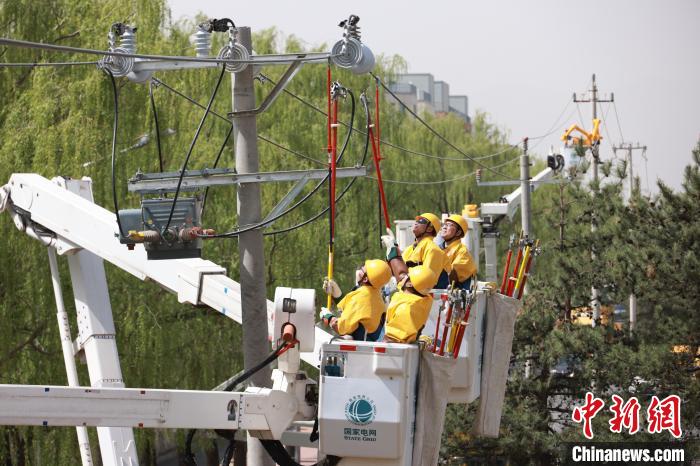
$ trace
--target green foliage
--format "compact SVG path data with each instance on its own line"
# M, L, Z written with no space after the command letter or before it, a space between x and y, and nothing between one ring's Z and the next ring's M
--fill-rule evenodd
M443 447L445 456L510 460L515 463L550 464L561 458L562 441L584 441L580 425L572 422L571 413L574 406L582 404L586 392L591 391L606 402L606 411L600 413L593 424L596 441L668 441L671 435L640 433L634 436L610 433L607 424L612 393L626 400L635 395L643 408L639 420L646 429L646 408L652 395L663 398L671 394L679 395L683 401L681 411L683 430L686 436L697 434L697 420L700 412L697 351L700 345L700 326L696 314L700 304L697 282L700 226L700 143L693 152L693 164L686 168L683 190L676 193L660 182L660 195L651 199L642 196L637 186L627 201L622 197L625 167L600 169L604 179L596 185L579 182L541 188L534 194L534 232L542 240L544 253L538 259L523 311L516 323L513 357L499 439L477 439L465 431L473 420L473 408L465 412L461 406L451 407ZM589 309L591 284L599 288L603 307L626 304L630 293L635 293L638 304L638 323L633 336L626 321L616 329L611 322L596 327L582 326L572 311ZM591 231L592 222L598 230Z
M0 68L0 180L8 180L13 172L34 172L50 178L57 175L92 177L95 202L112 211L110 157L113 116L111 80L93 66L49 68ZM209 389L242 368L241 328L215 312L181 306L173 295L106 264L123 374L126 386L195 389ZM17 232L8 214L0 220L0 321L0 383L66 384L60 344L53 311L55 307L45 250L35 241ZM120 20L138 26L139 51L172 55L192 54L188 38L196 21L172 23L164 1L134 0L124 2L57 0L46 1L6 0L0 3L0 36L105 50L108 25ZM477 166L463 161L439 160L409 154L388 145L382 145L382 164L391 219L411 218L419 211L461 211L464 203L493 199L496 189L476 191L471 174ZM260 135L318 161L304 159L259 140L260 171L326 167L326 117L290 96L283 94L257 122ZM138 170L150 172L158 170L155 130L147 86L132 83L118 79L120 118L116 167L119 207L135 207L140 199L126 192L126 180ZM266 287L271 298L276 286L319 288L326 271L328 219L326 214L311 225L283 234L265 237ZM367 258L380 256L376 181L359 178L337 207L336 274L344 288L350 288L355 268ZM47 428L0 428L0 456L9 464L76 464L79 455L73 429ZM179 170L203 111L160 86L154 89L166 170ZM421 152L455 158L462 157L432 136L410 116L387 102L382 102L381 129L384 140ZM504 150L505 136L482 115L475 116L473 134L465 133L463 121L452 116L426 117L430 124L467 153L477 156ZM161 73L157 77L170 86L206 104L220 72L215 70ZM211 167L231 124L210 114L190 160L189 168ZM237 228L235 188L211 189L204 218L205 225L223 231ZM326 66L306 65L288 87L290 91L325 111ZM365 89L373 107L375 80L333 68L333 77L354 92L356 100L354 128L365 131L366 122L359 95ZM5 62L94 60L98 57L3 47L0 57ZM207 241L203 256L227 268L233 280L238 276L237 240ZM283 40L276 30L256 31L253 46L259 54L302 50L301 41L292 35ZM308 219L328 205L325 185L307 202L266 230L282 229ZM153 464L158 435L182 442L182 433L137 431L137 444L143 464ZM288 191L292 184L270 183L262 188L263 213L268 212ZM354 166L362 159L366 141L362 133L354 132L341 166ZM381 58L375 71L383 81L406 69L404 60L395 56ZM212 108L222 116L231 109L228 75ZM65 261L60 260L66 306L75 326L73 301ZM220 167L233 167L233 138L223 148ZM483 161L487 165L503 164L517 154L507 149L501 155ZM271 82L256 82L258 103L272 88ZM458 177L460 181L440 184L404 184L388 181L431 182ZM276 82L284 69L267 66L263 72ZM341 103L340 119L349 123L350 100ZM82 384L89 384L85 366L78 366ZM223 36L214 37L213 51L223 45ZM133 147L145 134L151 137L141 148ZM513 175L517 168L512 164L499 169ZM338 192L350 182L345 179L338 181ZM343 141L346 131L341 128L338 140Z

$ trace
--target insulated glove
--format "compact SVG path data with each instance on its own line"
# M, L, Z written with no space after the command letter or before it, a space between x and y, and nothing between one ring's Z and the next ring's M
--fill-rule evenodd
M325 277L323 283L322 288L326 294L330 294L333 298L337 298L341 296L342 292L337 283L332 279Z
M327 326L331 319L331 318L335 317L327 308L323 307L321 307L321 311L319 312L319 316L323 322L324 322Z

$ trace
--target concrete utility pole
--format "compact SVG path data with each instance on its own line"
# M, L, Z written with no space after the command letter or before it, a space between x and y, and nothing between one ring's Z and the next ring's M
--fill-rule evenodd
M249 369L261 361L270 351L267 338L267 308L263 240L263 235L261 229L255 229L239 235L240 279L243 337L244 368ZM238 173L259 172L256 115L248 115L234 118L235 163ZM237 210L239 227L244 227L261 221L261 203L260 184L256 183L238 184L237 195ZM242 71L232 75L232 106L234 112L255 109L255 101L253 67L249 66ZM248 435L247 448L247 465L252 466L273 466L274 462L270 459L259 440ZM251 379L256 386L269 386L270 382L271 370L267 367L257 372ZM239 27L238 32L238 41L252 54L251 31L249 27Z
M598 92L595 75L594 73L592 76L592 86L589 96L580 98L574 92L573 99L574 103L588 102L592 102L592 111L593 119L597 119L597 103L602 102L614 102L614 96L611 92L609 99L602 99L598 97ZM598 289L593 285L591 289L591 303L593 310L592 326L595 327L597 321L600 317L600 302ZM598 186L599 177L598 173L599 155L599 146L595 145L591 147L593 158L593 178L596 194L598 191ZM596 220L593 218L591 226L591 230L594 235L597 230ZM596 258L595 249L593 245L591 253L591 258L593 262Z
M522 197L521 202L521 221L523 233L526 238L530 238L531 210L531 186L529 169L530 165L528 151L528 138L525 138L523 142L523 152L521 156L520 167L520 176Z
M647 147L643 146L638 143L634 145L630 143L621 143L618 145L614 145L613 148L614 153L618 150L627 150L627 158L629 182L629 200L631 203L634 187L633 164L632 150L642 150L644 155L646 151ZM629 330L631 336L636 328L637 314L637 306L636 297L633 291L629 297Z

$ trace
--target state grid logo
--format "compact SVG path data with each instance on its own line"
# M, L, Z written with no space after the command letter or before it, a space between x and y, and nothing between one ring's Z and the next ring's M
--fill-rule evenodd
M364 395L357 395L352 397L346 402L345 409L345 415L348 421L356 425L366 425L372 422L376 415L376 407L374 402Z

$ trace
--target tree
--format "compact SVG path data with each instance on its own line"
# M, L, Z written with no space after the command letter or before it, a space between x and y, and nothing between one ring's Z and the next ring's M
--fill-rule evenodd
M611 433L607 425L611 396L616 393L626 400L635 395L645 410L652 395L663 397L672 394L681 396L683 429L687 436L697 422L700 385L697 378L698 322L694 315L700 304L697 287L691 285L697 277L698 231L700 145L693 152L694 164L686 168L684 190L677 194L660 182L660 196L650 200L641 196L638 189L628 206L623 201L620 188L626 167L602 166L607 182L601 183L599 195L578 182L538 191L535 205L546 205L535 216L535 230L543 240L544 253L538 260L523 312L517 321L511 369L499 439L476 439L468 433L474 407L465 412L461 406L451 407L443 448L445 456L469 454L474 457L503 458L519 463L550 464L562 457L561 442L583 440L580 426L571 420L572 406L581 405L585 392L590 391L606 401L606 409L594 422L595 440L606 441L672 440L666 435L637 434L633 437ZM640 310L638 327L633 337L629 334L627 324L617 329L612 320L595 328L577 325L572 310L587 308L592 282L601 290L603 307L622 303L633 290L637 295ZM590 219L597 221L598 231L591 237ZM597 260L590 258L590 244L595 244ZM525 377L525 367L530 367L531 376Z

